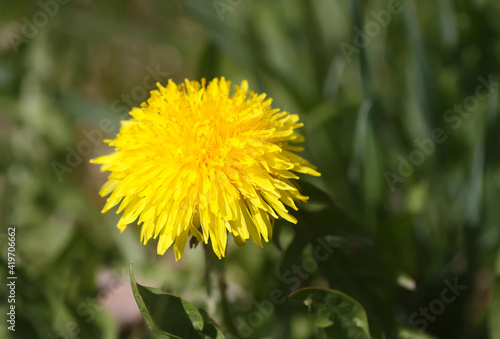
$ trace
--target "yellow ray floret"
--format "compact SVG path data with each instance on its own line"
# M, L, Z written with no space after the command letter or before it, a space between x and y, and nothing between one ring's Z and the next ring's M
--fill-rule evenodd
M133 118L123 122L117 138L105 141L116 150L112 153L90 161L102 165L101 170L112 172L99 193L103 196L110 195L102 213L119 204L118 213L124 212L117 226L122 231L130 224L136 221L142 225L141 240L145 245L150 238L159 238L157 252L162 255L173 244L176 260L182 256L188 237L192 235L207 244L210 238L214 253L220 258L225 255L228 231L238 245L242 245L250 238L261 247L261 235L267 242L272 235L273 221L280 218L296 223L288 208L297 209L295 202L306 201L307 197L301 195L294 181L297 177L293 172L319 176L313 165L293 152L302 149L293 144L305 141L295 130L302 126L297 115L271 108L272 100L248 90L247 81L233 88L231 93L230 82L216 78L207 85L204 79L200 82L188 81L178 85L170 80L165 88L158 83L158 90L152 90L150 100L130 112Z

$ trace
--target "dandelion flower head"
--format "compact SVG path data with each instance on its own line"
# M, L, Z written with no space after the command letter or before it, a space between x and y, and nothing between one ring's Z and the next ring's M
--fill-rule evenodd
M289 212L288 207L297 210L296 202L305 202L308 198L301 195L295 182L299 178L294 172L320 176L313 165L294 153L303 149L295 144L304 142L304 137L295 131L302 126L298 116L271 107L272 100L248 90L247 81L231 89L229 80L215 78L207 85L204 79L200 82L187 80L179 85L170 80L165 88L158 83L158 89L151 92L151 97L138 108L133 108L130 113L133 118L122 122L120 131L114 140L105 140L115 151L90 161L102 165L100 170L112 172L100 191L101 196L110 195L102 213L119 204L118 213L124 212L117 226L122 231L135 220L141 226L141 242L146 244L149 239L159 237L157 251L161 255L173 244L176 260L182 256L188 237L192 235L207 244L210 240L214 252L220 258L225 255L228 232L238 245L243 245L249 237L262 248L261 236L267 243L272 235L274 219L282 218L293 223L298 222Z

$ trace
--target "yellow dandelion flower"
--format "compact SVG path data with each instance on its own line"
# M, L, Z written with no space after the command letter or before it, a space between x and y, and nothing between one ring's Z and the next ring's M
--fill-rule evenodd
M293 223L297 221L288 211L287 206L297 210L295 201L306 201L307 197L301 195L294 181L299 178L291 171L320 176L314 166L294 153L302 148L292 144L303 142L305 138L294 130L304 125L298 122L299 117L270 107L272 100L248 90L246 80L231 93L230 82L216 78L207 85L205 81L186 81L178 85L171 80L165 88L158 83L158 90L152 90L150 100L131 110L132 120L122 122L120 131L114 140L105 141L116 149L113 153L91 160L92 163L102 164L101 171L110 171L109 179L99 192L103 197L110 194L102 213L119 204L118 213L124 212L117 226L121 231L138 219L138 224L142 223L141 240L145 245L150 238L159 238L157 250L161 256L173 243L176 261L182 256L187 239L191 235L208 244L210 238L215 254L220 258L225 255L228 231L238 245L243 245L249 237L262 248L261 235L267 243L272 234L274 220L281 217Z

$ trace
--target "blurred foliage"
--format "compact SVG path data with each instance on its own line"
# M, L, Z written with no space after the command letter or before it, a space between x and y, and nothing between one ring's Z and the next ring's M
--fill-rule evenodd
M125 320L114 307L130 284L112 289L114 282L128 281L128 265L133 259L139 280L171 292L207 310L227 335L257 338L316 338L319 334L302 303L285 297L300 287L334 288L356 300L365 309L372 338L429 338L417 330L423 329L435 338L500 338L500 176L498 86L492 86L470 111L459 113L456 106L473 104L478 85L498 79L500 56L500 2L491 0L400 1L400 12L383 17L393 1L319 0L267 1L262 0L172 1L144 0L116 1L73 0L63 4L49 0L58 11L44 22L39 13L46 13L39 2L0 2L0 171L1 277L7 277L7 227L16 226L16 334L17 338L143 338L149 335L134 303L120 310L133 315ZM247 78L252 89L272 96L275 106L302 116L307 143L304 156L321 169L322 178L299 181L311 201L297 213L298 225L276 222L275 239L262 250L253 244L240 248L231 245L223 268L207 271L202 246L189 250L177 264L170 250L164 257L157 257L154 244L140 246L138 228L130 227L122 234L115 228L117 217L99 212L105 202L96 194L106 178L87 160L108 151L99 140L113 137L130 106L139 105L155 84L150 79L161 80L223 76L235 83ZM431 139L434 131L441 128L447 139L430 150L409 176L404 164L419 147L417 141ZM467 288L428 322L419 312L441 298L444 288L455 283ZM317 263L317 270L303 271L319 245L330 255ZM0 285L0 314L8 313L6 278ZM2 316L0 338L11 335ZM271 313L260 310L266 303L275 299ZM27 32L31 37L19 44L13 42ZM360 38L359 29L370 36Z

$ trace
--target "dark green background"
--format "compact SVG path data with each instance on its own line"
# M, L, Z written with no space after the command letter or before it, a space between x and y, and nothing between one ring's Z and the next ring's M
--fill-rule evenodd
M129 291L128 264L133 261L137 282L170 291L207 310L225 328L217 295L207 296L206 283L217 278L206 272L202 246L187 252L177 264L170 249L164 257L157 257L154 240L146 247L139 244L139 227L131 226L120 236L115 213L99 214L105 201L96 194L107 177L87 160L110 151L99 139L113 138L124 115L132 105L138 105L155 86L148 73L162 81L222 77L237 83L246 78L254 91L266 93L274 99L274 106L300 115L305 124L306 150L302 155L320 168L321 179L302 178L301 183L312 201L297 213L299 225L277 222L275 240L262 250L252 243L240 249L230 245L225 262L228 303L235 322L249 317L276 287L288 293L296 286L281 277L312 254L318 238L340 246L306 278L300 278L300 286L328 287L342 291L360 302L366 310L373 338L397 338L402 328L420 329L412 315L439 298L448 280L468 287L432 321L426 321L426 331L438 338L500 338L500 176L498 87L475 93L482 80L496 82L500 59L500 2L495 0L383 1L298 0L280 1L250 0L233 1L74 0L44 9L37 1L1 1L0 7L0 170L1 278L7 275L7 227L16 225L16 338L78 337L85 338L143 338L149 335ZM252 329L252 338L316 338L318 333L300 302L288 300ZM0 281L0 337L6 337L7 278ZM119 322L111 307L123 299L128 302L117 308L131 317ZM426 142L437 128L442 143ZM427 145L427 154L420 153L417 139ZM411 157L422 164L408 166ZM425 338L414 333L399 337Z

